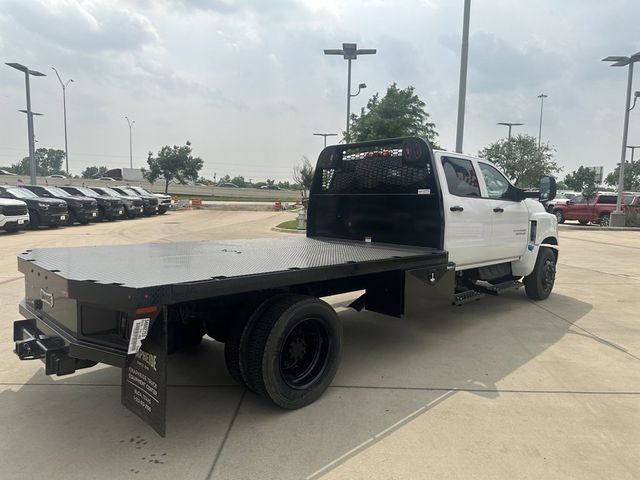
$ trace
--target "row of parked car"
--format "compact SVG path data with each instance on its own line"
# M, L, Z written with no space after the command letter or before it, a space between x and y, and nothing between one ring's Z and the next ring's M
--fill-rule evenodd
M34 229L43 226L56 228L62 225L85 224L98 221L112 221L124 218L133 218L166 213L171 207L171 199L169 195L155 194L136 186L95 187L22 185L18 186L0 185L0 228L10 232L29 227Z
M556 216L558 223L563 223L567 220L576 220L582 225L586 225L590 223L605 226L609 225L611 213L616 210L617 200L617 194L610 192L597 192L593 196L587 197L576 192L568 192L565 196L560 193L553 202L548 202L546 206L548 211ZM640 193L636 192L623 192L622 199L622 209L627 212L632 211L640 212Z

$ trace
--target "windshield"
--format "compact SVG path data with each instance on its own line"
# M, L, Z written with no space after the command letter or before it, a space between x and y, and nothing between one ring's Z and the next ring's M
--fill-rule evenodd
M102 187L102 191L103 191L108 195L118 197L123 195L114 190L110 188L106 187Z
M121 189L127 193L127 194L137 196L141 194L141 192L139 192L130 187L121 187Z
M153 195L153 194L149 192L142 187L128 187L132 190L140 194L147 195Z
M82 194L89 197L93 197L95 198L100 196L98 193L88 188L84 187L76 187L76 190Z
M36 194L29 190L25 188L20 188L14 187L16 188L8 188L7 191L11 193L13 195L19 198L35 198L39 197Z
M71 197L71 195L67 192L57 187L53 187L49 186L51 187L44 187L46 191L50 192L52 195L62 197Z

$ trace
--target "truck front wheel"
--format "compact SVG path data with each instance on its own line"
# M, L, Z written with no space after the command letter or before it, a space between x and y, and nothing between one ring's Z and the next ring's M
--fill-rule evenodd
M528 297L534 300L544 300L549 296L554 286L556 270L556 257L551 249L542 247L539 251L534 268L530 275L524 277L524 281L525 291Z
M326 390L336 374L339 363L342 343L342 329L334 309L325 302L313 297L298 295L286 295L271 303L261 314L247 333L246 350L243 354L245 365L242 372L248 388L264 396L280 407L287 409L297 409L312 403Z

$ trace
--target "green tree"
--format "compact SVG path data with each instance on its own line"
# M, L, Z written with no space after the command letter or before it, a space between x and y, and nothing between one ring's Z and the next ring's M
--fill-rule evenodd
M168 190L169 182L176 181L184 185L188 181L196 181L203 166L203 161L201 158L192 156L191 142L187 142L185 146L163 146L155 158L151 152L149 152L147 162L150 170L144 172L145 178L153 184L157 179L162 178L165 183L165 194Z
M414 92L414 87L410 86L400 90L395 82L387 88L385 96L381 98L378 92L369 100L361 115L352 114L350 120L350 133L348 139L345 133L345 140L354 142L406 136L419 136L428 139L434 148L440 148L437 143L438 134L435 128L435 124L429 121L430 116L425 109L426 105Z
M246 182L243 176L236 176L231 179L230 182L238 186L239 187L244 187L246 186Z
M313 179L314 172L314 168L307 156L303 156L301 163L294 167L293 176L294 181L301 187L304 197L308 197L308 191L310 190Z
M566 175L564 181L567 187L575 191L582 192L586 197L591 198L596 191L595 171L581 165L579 168L571 173Z
M626 190L635 191L640 190L640 159L633 162L625 162L623 189ZM617 187L619 179L619 163L614 170L605 179L605 183L610 186Z
M554 158L554 149L547 144L543 144L538 149L536 137L520 134L509 139L503 139L488 145L478 152L478 156L491 161L501 168L508 177L518 186L522 188L537 187L541 176L555 173L561 170Z
M62 167L65 157L64 150L43 148L38 148L34 153L36 164L36 176L46 176L56 174L63 174L65 173ZM30 162L29 157L25 157L19 163L11 165L8 170L19 175L30 175Z
M108 169L104 166L97 167L99 166L90 166L83 170L81 174L81 178L87 179L94 178L98 178L102 176Z

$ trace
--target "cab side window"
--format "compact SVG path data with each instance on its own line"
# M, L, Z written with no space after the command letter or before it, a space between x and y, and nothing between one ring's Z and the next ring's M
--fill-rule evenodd
M509 189L510 183L497 169L490 165L480 162L479 167L485 182L487 189L489 198L500 199L506 199L508 198L507 194Z
M576 195L571 199L571 203L576 204L587 204L589 203L587 198L582 195Z
M480 197L481 195L476 173L470 160L450 157L443 157L442 162L443 168L447 182L449 192L454 195L459 196L463 196Z

